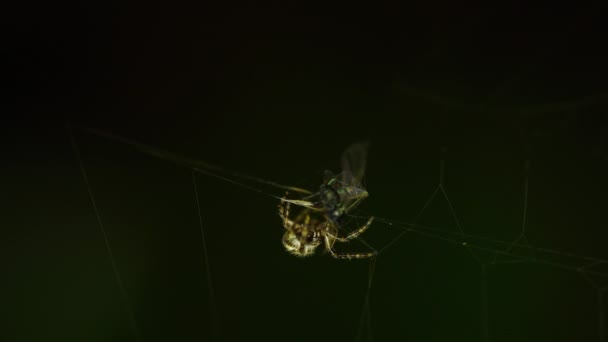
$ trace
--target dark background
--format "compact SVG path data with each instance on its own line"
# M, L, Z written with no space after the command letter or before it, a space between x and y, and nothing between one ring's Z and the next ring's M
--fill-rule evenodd
M408 222L417 215L438 183L440 159L445 159L445 187L465 232L509 242L521 233L526 161L530 161L526 237L533 246L607 259L608 134L604 8L596 6L530 8L522 2L483 8L452 2L425 2L371 7L309 8L299 5L228 4L224 7L190 3L149 2L30 4L5 11L5 100L3 173L2 260L3 265L1 339L8 341L135 341L126 311L131 306L142 341L213 341L215 321L222 341L262 340L331 341L369 340L368 326L359 324L368 281L368 261L337 261L322 253L302 260L283 252L276 199L200 174L198 180L211 272L206 271L190 170L78 129L74 132L99 210L130 300L123 302L65 126L65 121L109 131L181 154L273 181L314 189L320 184L323 169L338 170L340 153L354 141L371 140L366 183L370 196L361 208L363 212ZM487 286L482 286L482 269L505 244L488 244L484 252L412 232L402 237L378 256L370 294L371 332L377 341L600 341L601 313L608 303L597 300L596 286L606 286L606 278L587 279L578 271L545 265L549 261L575 269L587 262L577 257L541 255L542 261L487 266ZM457 229L445 200L437 198L418 222L443 230L439 237L452 237ZM380 250L399 234L399 228L376 222L364 238ZM212 315L207 278L212 275L218 314ZM366 247L356 243L339 247L344 251L362 251ZM265 187L265 193L281 196L283 191ZM487 291L487 314L483 313L483 289ZM592 267L606 273L605 262Z

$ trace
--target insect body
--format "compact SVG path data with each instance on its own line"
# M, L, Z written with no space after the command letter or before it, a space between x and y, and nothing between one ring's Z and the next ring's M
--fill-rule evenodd
M340 181L338 177L334 177L330 171L325 171L326 177L318 192L320 200L319 206L326 216L328 220L339 226L344 223L344 219L347 213L356 207L357 204L368 196L368 192L363 187L348 185Z

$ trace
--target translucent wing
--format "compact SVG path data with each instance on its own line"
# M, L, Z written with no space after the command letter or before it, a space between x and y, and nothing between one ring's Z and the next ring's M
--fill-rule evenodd
M369 148L369 141L355 143L348 148L343 153L341 162L342 164L342 173L340 176L340 180L344 186L355 187L360 187L366 170L367 155Z

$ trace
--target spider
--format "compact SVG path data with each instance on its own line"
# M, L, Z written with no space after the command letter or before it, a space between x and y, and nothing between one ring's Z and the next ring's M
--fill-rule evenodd
M305 208L299 213L295 219L290 219L291 202L286 199L288 192L279 205L279 214L283 221L283 225L286 230L282 238L282 242L286 250L292 254L297 256L304 257L312 255L318 246L324 243L326 251L330 253L332 257L339 259L360 259L374 257L376 254L372 252L366 253L337 253L333 248L334 242L347 242L357 237L365 231L372 224L373 216L365 224L354 231L343 237L338 236L338 226L329 218L310 208ZM317 218L322 217L324 220Z

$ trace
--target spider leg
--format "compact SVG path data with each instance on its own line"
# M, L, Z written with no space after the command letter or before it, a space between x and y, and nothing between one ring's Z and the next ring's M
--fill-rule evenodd
M349 206L346 210L346 212L348 212L352 210L363 200L369 196L366 191L365 195L358 198L350 205Z
M285 201L282 201L279 205L279 215L283 221L284 228L285 227L286 227L292 223L290 219L289 220L290 210L290 203Z
M356 230L351 232L347 235L344 237L335 236L330 236L334 239L340 242L346 242L355 238L356 238L368 229L373 221L374 217L370 217L366 223L366 224Z
M333 249L333 243L336 241L330 236L325 234L325 241L326 249L330 252L331 256L337 259L345 259L349 260L354 259L363 259L377 256L375 252L361 253L336 253Z

